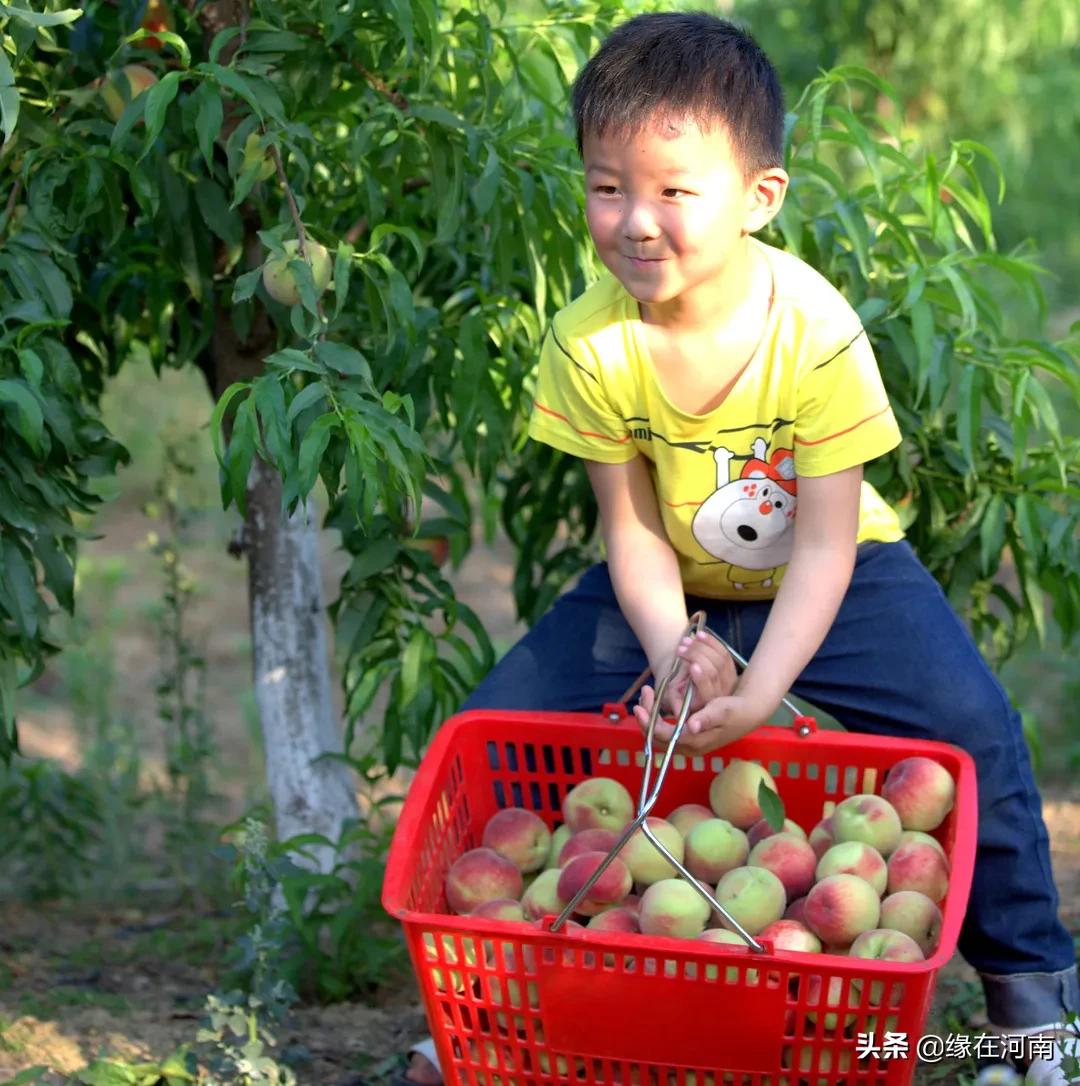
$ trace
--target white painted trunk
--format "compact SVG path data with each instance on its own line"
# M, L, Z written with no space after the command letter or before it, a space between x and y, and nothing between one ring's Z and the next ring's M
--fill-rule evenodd
M248 481L244 548L248 555L255 695L264 737L268 781L279 841L300 833L318 833L336 841L346 820L357 817L358 808L350 769L338 760L315 761L323 754L342 751L341 727L334 714L318 545L318 526L304 505L289 519L280 513L281 481L276 471L255 457ZM334 853L331 849L315 850L319 871L331 871Z

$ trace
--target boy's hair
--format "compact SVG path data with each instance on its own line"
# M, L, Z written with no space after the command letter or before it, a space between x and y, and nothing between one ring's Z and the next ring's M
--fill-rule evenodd
M642 14L616 28L582 69L574 83L572 100L579 152L585 135L632 135L654 119L681 121L691 119L706 131L719 123L727 132L745 176L783 163L784 103L776 70L750 35L729 22L704 12Z

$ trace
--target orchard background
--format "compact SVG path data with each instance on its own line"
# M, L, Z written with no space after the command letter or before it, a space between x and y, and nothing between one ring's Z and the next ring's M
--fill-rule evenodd
M382 863L397 808L425 742L493 661L596 553L595 516L578 466L523 441L532 370L545 321L594 276L566 107L567 84L607 28L646 6L598 0L516 3L95 0L0 3L0 1019L0 1081L158 1082L196 1070L203 1082L377 1082L423 1026L398 937L378 907ZM965 0L932 13L912 0L745 0L719 9L747 23L783 72L789 100L791 195L769 240L797 251L841 286L869 328L906 440L871 469L874 482L900 510L911 538L995 661L1024 718L1045 793L1066 920L1080 932L1078 672L1069 652L1080 617L1077 317L1069 287L1080 259L1080 223L1068 184L1080 168L1071 104L1080 92L1080 14L1069 0ZM940 1032L973 1032L980 1012L971 975L959 962L943 980L932 1020ZM925 1081L970 1079L971 1068L953 1064L920 1071Z

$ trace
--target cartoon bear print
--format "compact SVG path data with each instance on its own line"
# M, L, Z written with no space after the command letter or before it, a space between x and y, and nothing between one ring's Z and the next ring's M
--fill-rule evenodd
M730 564L729 580L740 591L750 584L770 588L778 568L789 562L792 548L797 486L792 449L778 449L767 459L768 444L760 436L751 444L751 456L737 479L730 479L731 462L735 454L727 448L717 448L714 452L717 469L717 488L702 504L693 519L691 529L696 541L713 557Z

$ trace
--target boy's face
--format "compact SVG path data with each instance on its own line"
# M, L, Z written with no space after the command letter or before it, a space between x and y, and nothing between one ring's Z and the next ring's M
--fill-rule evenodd
M762 193L762 175L746 179L725 131L719 127L704 131L692 122L677 128L665 123L653 123L629 137L586 135L583 139L587 223L601 260L635 299L653 308L676 302L674 310L689 316L689 309L709 313L715 292L731 289L724 274L741 255L745 236L764 225L779 208L787 178L781 170L764 171L765 176L779 179L779 191Z

